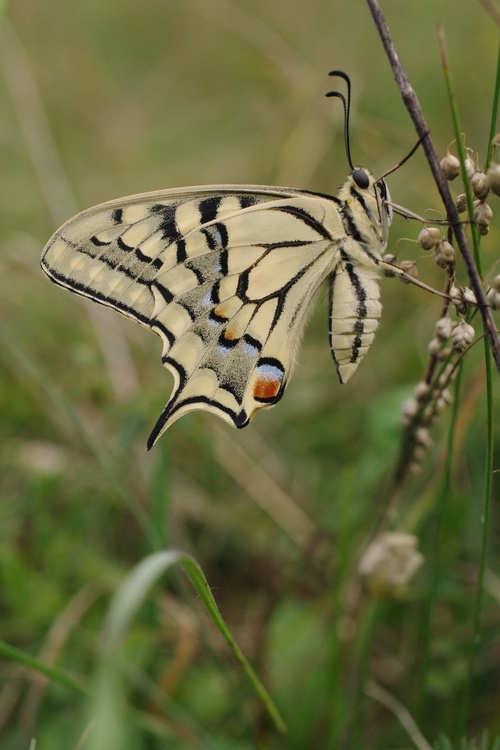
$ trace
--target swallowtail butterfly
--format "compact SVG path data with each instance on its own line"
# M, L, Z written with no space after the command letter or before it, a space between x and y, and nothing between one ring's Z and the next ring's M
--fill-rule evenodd
M65 223L50 239L42 254L41 267L52 281L72 291L113 308L158 334L163 342L162 362L175 378L172 394L148 440L149 449L174 421L191 410L200 409L214 413L235 427L244 428L258 410L275 405L282 397L291 374L313 297L325 278L329 287L329 342L341 384L348 381L371 346L381 313L377 278L393 212L384 178L375 179L367 169L352 166L348 136L350 81L343 72L332 71L347 82L348 98L336 91L329 94L341 98L344 107L346 150L352 172L336 197L287 187L220 185L165 190L122 198L88 209Z

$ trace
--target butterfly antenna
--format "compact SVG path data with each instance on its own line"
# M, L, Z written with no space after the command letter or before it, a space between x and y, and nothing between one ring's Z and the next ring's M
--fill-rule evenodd
M385 172L378 178L377 177L377 182L382 179L386 177L397 170L409 160L417 150L422 143L425 138L429 135L430 131L426 131L426 132L417 142L411 150L401 161L391 168Z
M340 92L336 90L328 92L325 96L330 97L337 97L342 101L344 113L344 136L346 155L350 167L354 172L354 166L352 162L351 156L349 132L350 113L351 93L351 83L347 74L342 71L334 70L329 73L329 75L342 78L346 82L347 88L347 98Z

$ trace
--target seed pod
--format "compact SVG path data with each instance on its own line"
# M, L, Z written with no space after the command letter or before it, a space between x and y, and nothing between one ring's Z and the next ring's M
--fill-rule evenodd
M437 321L435 325L435 333L437 338L442 342L446 341L450 338L453 326L453 322L448 316L444 316Z
M456 309L459 314L465 314L467 307L462 290L458 286L452 285L449 292L452 304L454 305Z
M461 293L464 300L468 305L472 305L477 306L477 301L475 293L470 288L466 287L461 287Z
M432 356L436 357L439 353L441 349L442 343L439 338L435 337L429 342L428 347L428 352L430 356Z
M460 163L457 157L452 154L448 151L445 157L441 161L440 163L445 175L446 179L450 181L454 179L458 176L460 169Z
M476 166L473 159L468 155L465 160L465 167L468 178L471 180L473 176L476 171ZM473 152L469 150L468 150L469 154Z
M431 450L433 446L433 442L430 436L428 429L424 427L419 427L415 432L415 442L427 450Z
M440 350L436 356L436 358L440 361L444 361L449 357L452 352L452 348L449 346L445 346Z
M416 279L418 278L418 270L415 261L411 260L404 260L400 262L399 267L409 276Z
M456 206L458 213L464 213L467 209L467 197L465 193L462 193L457 196L456 202Z
M491 207L487 203L480 201L474 201L474 213L477 226L479 231L481 235L486 235L489 230L489 225L491 218L493 214Z
M489 181L487 176L484 172L476 171L473 175L471 179L471 186L476 197L482 200L486 198L489 192Z
M454 398L452 394L448 388L444 388L441 393L441 397L445 405L449 405L449 404L453 403Z
M410 424L417 413L419 408L419 405L415 398L410 398L403 402L401 409L400 415L401 421L404 426L408 426Z
M490 165L487 174L488 184L490 189L495 195L500 196L500 164L494 163Z
M500 309L500 275L496 275L493 281L491 288L487 294L487 300L492 309L496 310Z
M453 364L449 363L444 369L439 378L438 383L439 386L444 389L447 385L455 379L457 371Z
M464 352L471 344L474 338L475 334L474 328L463 320L454 327L451 336L451 338L454 350L459 353Z
M431 250L441 239L442 234L440 230L436 227L423 227L418 236L417 241L424 250Z
M419 381L414 389L414 394L416 399L420 401L424 400L428 393L430 388L429 384L424 381Z
M441 240L434 248L434 258L436 262L439 267L445 269L449 267L454 261L455 256L455 252L453 246L449 242L445 240Z
M453 402L453 397L450 392L446 387L442 392L440 396L436 399L435 406L435 410L436 414L441 413L447 406Z
M492 287L487 294L487 300L490 306L494 311L500 309L500 291L496 290Z

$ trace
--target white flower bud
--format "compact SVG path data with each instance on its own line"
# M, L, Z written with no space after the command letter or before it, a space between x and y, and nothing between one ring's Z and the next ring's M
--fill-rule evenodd
M438 338L434 338L429 342L428 347L428 352L430 356L437 356L441 349L442 344L440 340Z
M450 382L456 378L457 371L453 364L449 363L444 369L439 378L438 384L440 388L444 389L446 385Z
M457 195L456 204L457 212L460 213L464 213L467 209L467 197L465 193L464 193Z
M492 163L489 168L487 173L488 185L490 189L495 195L500 196L500 164L496 163Z
M466 287L462 287L461 290L463 299L468 305L472 305L476 306L477 304L477 300L474 292L470 288Z
M500 274L499 274L495 276L493 280L492 285L497 291L500 291Z
M491 288L487 294L487 300L492 309L496 310L500 309L500 275L496 275L493 280Z
M435 261L439 267L445 269L449 267L454 261L455 256L455 252L453 246L446 240L441 240L435 247L433 252Z
M474 201L474 213L477 226L479 231L482 236L488 233L490 220L493 214L491 207L487 203L480 201Z
M453 326L453 322L448 316L444 316L437 321L435 325L435 333L437 338L441 341L446 341L450 338Z
M469 156L467 156L465 160L465 167L468 178L471 180L473 176L476 171L476 166L473 159Z
M395 598L403 594L408 584L425 560L417 548L418 540L414 535L401 532L384 532L373 541L365 551L360 560L358 570L369 590L376 598Z
M451 353L452 351L451 347L447 346L447 347L442 348L440 352L438 353L437 358L438 360L442 361L446 360Z
M414 392L415 398L419 401L423 401L428 393L430 388L429 384L424 381L419 381L415 387Z
M456 352L461 353L465 351L471 344L474 338L475 334L474 328L469 324L464 321L462 321L454 327L451 336L453 347Z
M459 314L465 314L467 308L462 291L458 286L452 285L449 292L452 304L454 305L456 309Z
M418 278L418 270L415 261L411 260L404 260L400 262L399 267L409 276L416 279Z
M433 447L433 442L430 436L428 429L424 427L419 427L415 432L415 440L418 445L422 446L425 450L430 451Z
M496 289L491 288L487 294L487 300L490 306L494 310L500 310L500 291L494 290Z
M401 409L401 421L404 426L408 426L411 422L413 418L418 412L419 406L418 402L414 398L410 398L403 402Z
M456 178L460 171L460 163L459 159L448 151L445 157L441 161L440 163L445 175L446 179L450 181Z
M435 413L438 414L441 412L449 405L453 402L453 397L451 393L448 388L444 388L439 396L436 400L434 406Z
M471 179L471 186L476 197L482 200L486 198L489 192L489 183L487 175L483 172L477 170L473 175Z
M440 229L436 227L423 227L418 236L417 241L424 250L431 250L441 239L442 234Z
M436 399L435 404L435 414L439 414L446 408L448 404L446 400L441 397L440 397Z
M448 405L452 403L454 399L452 394L451 393L448 388L444 388L441 393L441 397L447 406Z

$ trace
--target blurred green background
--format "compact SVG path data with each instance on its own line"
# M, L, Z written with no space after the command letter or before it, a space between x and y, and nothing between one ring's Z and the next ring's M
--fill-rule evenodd
M323 97L332 84L327 71L340 67L352 77L351 141L354 161L380 174L404 157L417 140L364 2L360 0L170 0L16 1L6 5L1 32L0 119L0 299L2 350L0 374L0 640L91 681L96 666L104 612L124 575L152 549L175 547L191 552L202 566L228 624L278 704L290 729L287 739L279 737L182 576L172 577L138 618L126 647L130 665L127 699L136 712L133 748L398 748L414 746L395 715L363 692L367 678L384 686L408 707L428 741L457 732L467 683L467 663L480 545L486 423L482 353L480 345L466 359L446 511L435 507L444 472L449 412L433 430L434 448L424 460L421 473L405 482L391 525L417 533L426 562L403 600L376 604L360 589L356 562L391 500L391 477L401 437L399 408L422 376L441 301L394 279L382 279L383 319L371 351L348 386L339 386L328 347L326 296L321 294L305 338L296 372L279 407L261 414L246 430L237 432L207 415L191 414L175 424L148 455L144 444L169 394L170 377L160 364L160 341L139 327L50 285L39 269L40 252L53 231L76 211L122 195L195 184L240 183L291 185L334 194L347 175L340 103ZM485 159L499 34L482 6L473 0L384 0L383 9L441 155L453 137L435 27L443 23L467 143ZM80 747L88 722L87 702L78 693L41 679L7 658L0 671L0 745L3 750L26 748L35 736L38 750ZM500 732L498 513L494 505L483 639L470 688L469 733ZM419 152L388 180L393 201L418 213L441 208L424 157ZM420 226L396 217L388 247L402 258L418 258L421 279L440 288L444 275L414 242ZM483 246L483 269L489 281L498 270L499 223L495 218ZM435 559L436 517L445 512L445 522ZM428 594L438 570L437 594L429 616ZM428 655L425 674L416 680L425 642Z

